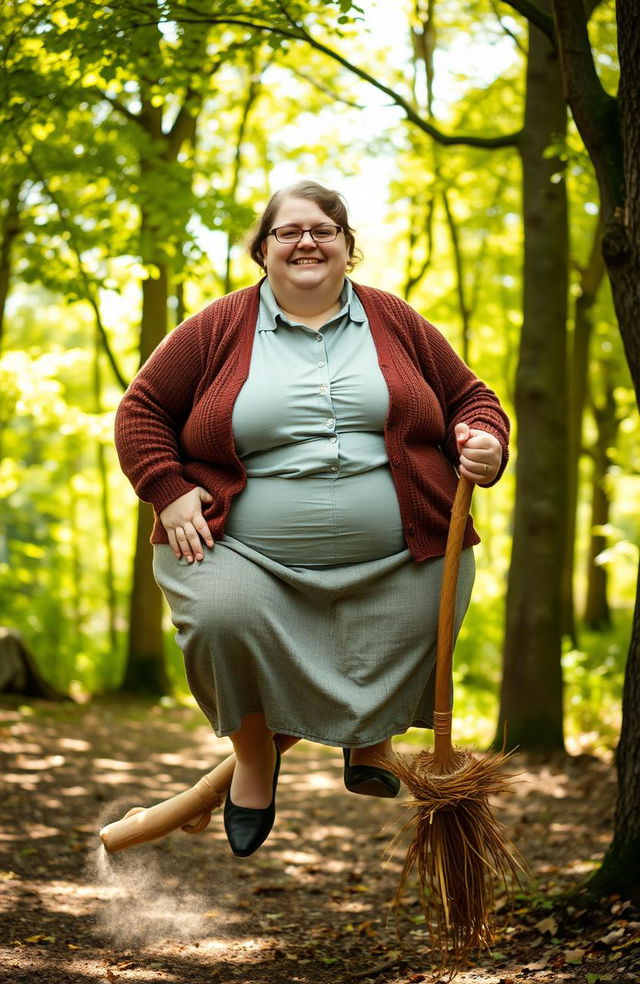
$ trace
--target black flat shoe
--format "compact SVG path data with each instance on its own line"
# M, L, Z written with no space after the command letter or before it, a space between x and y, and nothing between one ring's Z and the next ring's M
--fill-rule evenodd
M362 764L350 766L350 748L343 748L344 764L344 785L350 792L383 798L393 798L398 795L401 783L397 776L389 770Z
M271 803L265 808L255 809L235 805L231 800L230 791L227 795L224 808L224 823L226 835L233 854L240 857L247 857L254 853L265 841L272 829L275 818L275 796L281 760L281 754L276 744L276 762L273 778L273 791Z

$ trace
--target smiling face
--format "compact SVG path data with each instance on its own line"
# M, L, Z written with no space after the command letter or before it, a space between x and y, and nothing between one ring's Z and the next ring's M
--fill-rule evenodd
M316 244L307 232L297 244L283 244L278 242L273 235L266 237L261 245L268 279L278 302L286 311L300 313L327 309L336 302L342 289L349 258L345 237L342 230L333 242ZM336 224L312 199L290 197L283 200L276 213L272 228L277 228L284 225L293 225L306 229L325 224Z

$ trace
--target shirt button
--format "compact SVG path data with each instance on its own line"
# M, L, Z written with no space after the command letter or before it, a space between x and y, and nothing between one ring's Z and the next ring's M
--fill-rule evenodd
M327 418L325 422L326 427L333 427L335 424L335 419L333 418Z
M329 387L326 385L321 385L319 389L319 391L322 395L323 394L327 392Z
M334 466L336 465L330 467L330 471L333 472L337 472L338 470L338 466Z
M317 365L318 365L319 368L322 368L326 366L326 362L324 361L319 361Z
M337 443L337 437L335 436L331 436L329 440L331 441L329 442L333 444Z
M319 334L315 336L315 340L318 342L320 342L323 340L323 336Z

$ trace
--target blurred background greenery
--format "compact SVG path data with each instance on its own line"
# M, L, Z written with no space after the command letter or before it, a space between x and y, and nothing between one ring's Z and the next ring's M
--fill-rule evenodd
M478 375L497 391L514 422L513 464L497 488L476 493L473 512L482 537L475 594L456 649L456 726L460 739L489 743L494 735L507 646L505 622L507 578L518 576L536 608L540 574L512 556L516 466L550 440L543 483L569 487L573 459L577 486L554 510L574 549L561 549L556 526L538 527L533 535L561 551L548 559L550 571L564 578L552 645L540 638L540 657L560 663L565 740L572 752L612 747L619 728L621 690L634 601L638 551L638 423L632 386L604 272L598 268L598 192L591 164L570 120L562 133L550 128L539 105L562 98L545 77L535 108L529 72L534 55L524 18L493 1L409 3L294 2L274 3L195 3L187 9L171 3L33 3L4 4L0 192L0 622L19 631L45 679L77 699L138 686L126 667L151 658L163 668L147 689L189 697L167 610L161 623L134 601L133 562L138 524L135 496L119 470L112 443L113 414L125 386L165 332L220 294L255 282L259 273L245 254L242 240L273 189L309 176L345 192L365 258L353 278L398 293L438 326ZM563 237L552 229L536 244L536 219L527 218L526 154L519 136L523 127L538 140L538 167L566 202L564 310L549 324L548 343L533 342L534 361L523 360L523 331L540 317L526 312L527 288L553 313L549 281L524 279L523 248L547 257ZM617 83L614 4L602 3L589 25L601 80L614 93ZM557 419L538 439L525 438L518 389L528 383L544 395ZM131 639L131 625L147 636L152 654ZM562 374L563 384L535 377L545 367ZM541 494L523 477L528 489L533 510ZM462 135L461 142L448 146L441 133ZM586 323L579 303L589 300Z

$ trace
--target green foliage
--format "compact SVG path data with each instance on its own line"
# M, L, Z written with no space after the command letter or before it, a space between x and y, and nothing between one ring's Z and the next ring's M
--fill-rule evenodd
M621 702L625 663L631 628L630 612L618 612L614 617L614 625L610 630L596 633L585 629L580 632L580 649L573 649L567 641L563 658L563 667L565 682L565 709L567 732L574 740L573 750L588 751L597 751L603 748L614 748L619 734Z
M0 471L0 494L3 504L0 534L0 601L7 623L20 628L45 674L59 688L66 691L74 679L80 681L83 688L94 692L116 683L121 658L110 650L105 614L104 547L99 536L100 518L96 494L99 483L96 471L96 442L111 450L111 415L91 412L83 382L91 372L90 353L83 349L64 349L58 345L46 352L10 351L0 360L0 436L3 462ZM125 515L120 518L131 531ZM70 401L70 393L82 399Z

